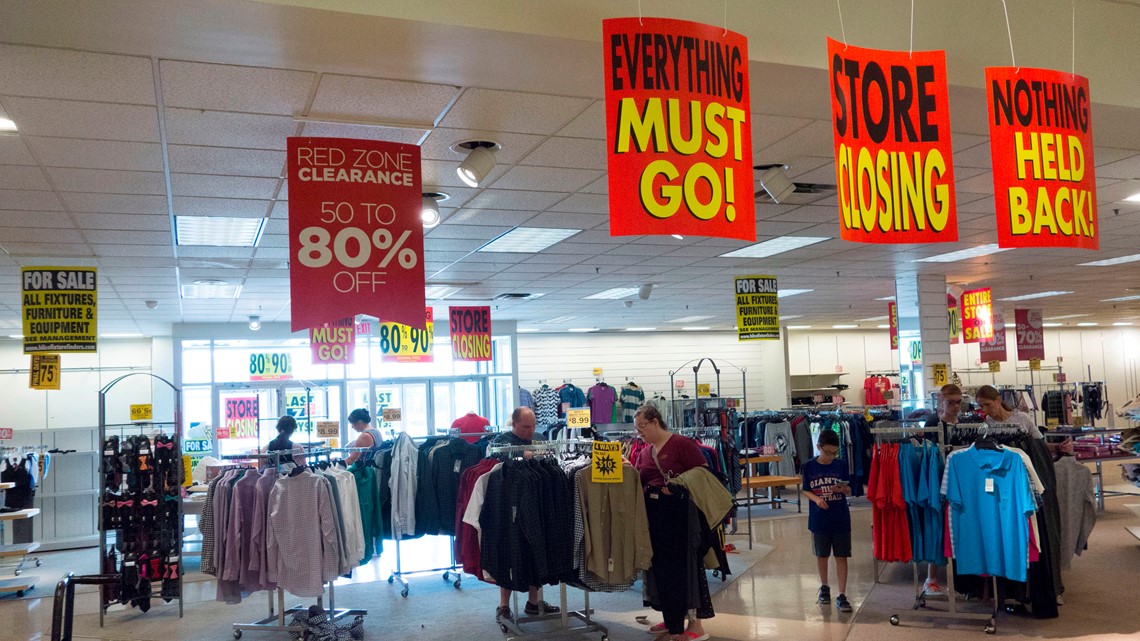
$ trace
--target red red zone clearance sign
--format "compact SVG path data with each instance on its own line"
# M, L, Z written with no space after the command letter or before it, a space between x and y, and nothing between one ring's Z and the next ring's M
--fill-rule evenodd
M828 53L841 236L845 240L870 243L917 243L950 242L958 239L945 51L894 52L849 46L828 38Z
M419 328L425 327L421 172L419 147L407 144L336 138L292 138L288 139L290 270L293 332L315 327L361 313Z
M996 361L1003 362L1007 360L1007 349L1006 330L1004 322L1003 315L995 312L992 316L993 320L993 336L991 340L987 341L982 340L979 344L980 360L984 362Z
M616 18L602 21L606 84L606 113L611 235L687 235L731 238L752 241L756 240L754 203L747 38L723 27L663 18Z
M1000 67L986 69L986 77L997 230L999 246L1005 248L1032 247L1059 247L1099 249L1095 168L1088 79L1080 76L1046 69Z
M1015 316L1017 360L1045 359L1042 311L1038 309L1015 309Z

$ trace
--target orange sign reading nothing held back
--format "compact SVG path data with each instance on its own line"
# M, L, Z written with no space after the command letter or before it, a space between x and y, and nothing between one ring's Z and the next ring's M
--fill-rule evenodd
M991 149L999 246L1003 248L1034 247L1066 247L1098 250L1096 182L1088 79L1059 71L1027 68L997 67L986 69L986 84L989 109Z
M841 237L845 240L870 243L917 243L950 242L958 240L945 55L944 51L906 52L883 51L850 46L828 38L828 50Z
M687 235L720 237L754 241L756 237L754 204L747 41L743 35L716 26L678 20L645 17L603 20L604 57L606 66L606 114L611 235Z

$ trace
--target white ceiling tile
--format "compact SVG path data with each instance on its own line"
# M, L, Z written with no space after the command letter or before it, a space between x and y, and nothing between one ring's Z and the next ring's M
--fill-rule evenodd
M146 106L17 97L4 98L4 103L12 117L16 120L22 134L37 136L152 142L159 142L157 108Z
M271 206L271 201L265 200L174 196L173 201L175 215L247 217L261 218L265 217Z
M58 197L54 192L46 191L0 190L0 210L61 211L63 208Z
M496 190L505 189L546 191L559 192L576 191L596 180L603 172L596 170L523 166L519 165L512 168L500 178L489 184Z
M72 214L77 224L86 230L160 231L169 232L170 224L168 215L164 212L160 214L130 214L108 213L76 213Z
M444 127L435 128L423 143L421 149L421 159L442 160L458 162L463 160L467 152L459 153L451 150L450 147L460 142L471 140L486 140L498 143L502 147L496 151L497 163L505 165L516 164L545 139L543 136L482 129L456 129Z
M550 135L557 133L590 105L591 99L475 88L466 90L439 123L444 127Z
M5 95L155 105L155 95L151 62L148 58L24 46L0 45L0 84Z
M19 165L0 165L0 189L47 191L50 187L40 168L35 166Z
M69 209L76 212L99 212L133 214L166 214L168 206L165 196L151 195L130 195L67 192L59 194Z
M494 211L487 209L464 208L457 211L447 218L444 222L468 225L484 225L513 227L524 223L535 215L535 211Z
M577 193L569 196L565 199L550 208L551 211L604 214L609 214L609 203L608 196L592 194Z
M375 120L381 122L423 122L432 125L446 106L460 92L456 86L331 74L323 74L309 115Z
M956 192L968 193L992 195L994 191L993 180L991 172L983 169L981 174L968 178L956 180ZM963 172L967 171L971 168L963 168Z
M173 246L113 243L115 244L91 245L98 256L112 256L158 258L173 258Z
M98 260L99 267L120 268L128 268L133 272L137 272L138 269L144 269L167 268L172 266L174 262L172 258L143 257L135 256L122 256L114 254L101 254Z
M83 243L84 239L78 230L69 224L67 227L47 228L21 227L6 227L0 228L0 244L10 253L18 252L17 246L29 243Z
M555 212L547 212L538 215L527 221L526 226L553 228L580 229L589 229L607 220L606 216L594 214Z
M471 225L460 224L449 221L429 231L426 237L435 239L450 238L481 238L488 241L511 229L511 227L505 226Z
M243 259L247 260L253 257L254 248L248 247L227 247L205 246L178 246L178 254L180 258L211 258L234 259Z
M263 233L257 245L261 248L272 248L289 247L289 234L271 234Z
M1140 154L1125 159L1105 164L1098 164L1095 170L1098 181L1102 178L1112 178L1126 180L1140 180ZM1098 163L1101 161L1097 158Z
M126 230L96 230L88 229L85 233L87 240L94 245L106 244L143 245L157 245L169 247L173 244L171 231L167 230L158 231Z
M488 189L481 192L467 203L465 208L476 209L495 209L541 211L551 206L564 198L567 194L554 192Z
M308 137L323 137L346 138L392 142L408 144L418 144L431 129L426 128L404 127L382 127L333 123L305 122L302 135Z
M155 143L64 138L49 138L28 136L28 144L43 165L50 167L87 168L96 169L151 171L163 171L163 163L161 146Z
M168 107L183 107L195 109L286 115L292 116L302 111L315 78L314 73L277 69L163 60L160 64L164 105Z
M11 210L0 210L0 225L8 227L40 227L48 229L59 226L72 226L72 220L66 212L58 211L33 211Z
M572 121L558 132L558 136L594 139L602 141L606 140L605 117L605 106L603 100L596 100Z
M751 131L752 147L754 154L760 150L767 148L811 124L812 119L752 113Z
M608 175L604 175L580 190L582 193L593 194L601 194L603 195L608 194Z
M291 117L171 108L166 108L166 121L169 144L201 145L227 147L245 147L259 149L285 150L287 138L296 132L298 126Z
M162 172L120 171L96 169L48 168L48 172L57 189L67 192L78 192L153 195L162 195L166 193L165 181Z
M813 120L812 122L788 136L764 147L758 149L754 148L754 156L758 162L769 163L777 163L784 162L784 158L804 155L820 157L834 155L834 142L832 130L832 123L828 120Z
M223 174L237 176L276 177L284 175L287 154L283 152L262 150L199 146L169 145L170 170L176 173L205 174Z
M244 177L196 174L171 174L171 192L176 196L195 196L221 198L260 199L268 200L273 197L279 182L277 178Z
M546 140L527 156L520 164L536 166L587 169L603 171L607 168L607 148L604 140L598 140L577 138L553 137Z
M32 156L25 144L25 136L4 135L0 137L0 164L9 165L32 165L36 164L36 160Z

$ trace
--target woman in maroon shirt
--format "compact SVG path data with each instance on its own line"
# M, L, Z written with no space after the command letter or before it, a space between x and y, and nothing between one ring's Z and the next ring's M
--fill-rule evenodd
M658 408L648 403L637 410L634 421L637 432L649 446L642 450L634 463L646 493L646 503L650 516L649 522L651 543L654 549L654 563L660 580L655 582L665 622L653 626L649 631L661 634L657 641L703 641L709 638L700 620L714 616L703 563L698 566L700 605L695 612L689 611L689 625L685 630L686 607L677 605L686 601L686 597L673 592L688 593L687 586L681 581L669 580L661 570L676 565L677 535L686 529L683 523L677 523L653 517L663 502L660 495L672 496L667 484L672 478L694 468L706 466L706 461L695 440L672 434L665 425Z

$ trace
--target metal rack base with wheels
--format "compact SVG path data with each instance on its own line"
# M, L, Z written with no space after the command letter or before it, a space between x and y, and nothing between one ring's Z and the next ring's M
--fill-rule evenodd
M249 623L233 623L233 639L241 639L244 631L281 632L295 632L304 633L304 629L300 626L286 624L286 616L297 613L308 612L308 608L302 605L298 605L287 609L284 606L284 590L278 587L275 591L267 592L268 598L268 616L261 620ZM335 596L334 585L330 581L328 585L329 595L329 609L325 610L329 620L334 622L348 617L368 615L368 611L363 609L337 609L335 605ZM324 610L323 597L317 597L317 606ZM277 596L275 606L274 592Z
M505 636L505 641L512 641L516 639L539 637L543 639L551 639L569 637L577 637L588 632L601 632L601 641L609 641L608 628L592 619L593 611L589 606L590 591L583 591L584 605L582 610L568 611L567 587L565 583L559 583L561 613L518 617L501 622L499 627ZM553 630L547 628L532 630L526 630L522 627L546 621L559 621L559 627ZM514 612L519 613L518 592L512 594ZM579 625L571 625L571 618L582 623Z

